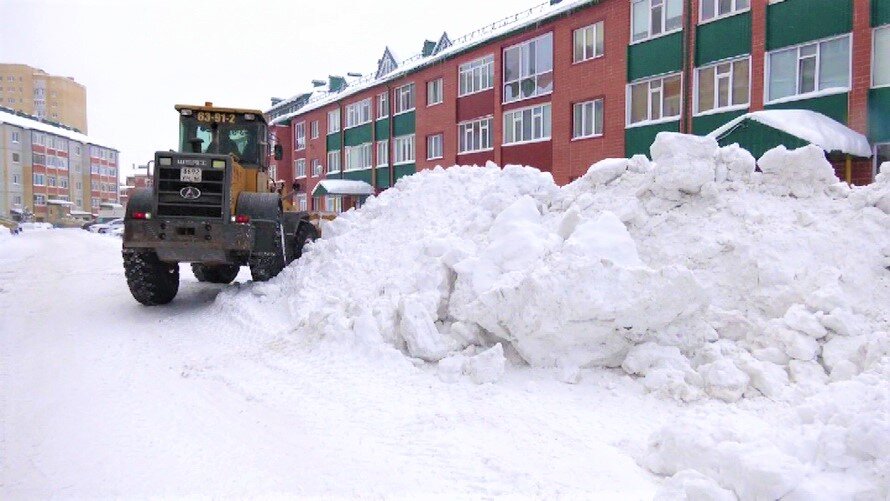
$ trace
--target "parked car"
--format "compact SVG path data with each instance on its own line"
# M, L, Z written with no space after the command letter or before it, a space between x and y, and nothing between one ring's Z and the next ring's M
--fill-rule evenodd
M82 225L81 227L82 229L95 232L96 230L89 229L96 225L109 223L114 220L120 218L112 217L97 217L91 221Z
M111 229L118 226L123 227L123 219L115 219L103 224L96 224L89 227L89 231L102 234L106 233Z

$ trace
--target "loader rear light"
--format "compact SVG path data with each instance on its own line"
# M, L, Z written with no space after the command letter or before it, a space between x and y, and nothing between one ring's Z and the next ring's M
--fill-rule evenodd
M235 215L237 216L232 216L232 221L236 223L243 224L249 223L250 221L250 217L246 215Z
M147 212L135 212L132 214L132 218L136 220L150 220L152 216L151 213Z

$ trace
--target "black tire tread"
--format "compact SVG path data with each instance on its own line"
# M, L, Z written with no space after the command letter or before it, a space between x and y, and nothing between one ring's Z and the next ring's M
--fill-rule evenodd
M124 250L123 254L124 268L128 286L134 298L143 305L152 306L167 304L173 300L178 292L179 284L179 268L177 264L171 264L160 261L155 253L151 251Z

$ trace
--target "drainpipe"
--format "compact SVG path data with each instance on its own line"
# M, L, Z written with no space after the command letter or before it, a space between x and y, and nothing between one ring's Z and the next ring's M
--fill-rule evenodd
M690 53L690 45L692 38L691 31L694 26L692 19L693 8L692 4L694 0L687 0L685 3L682 51L682 61L683 75L681 79L682 83L682 97L683 105L681 109L682 116L680 133L691 133L692 85L694 68L690 68L690 64L692 60Z
M391 84L387 84L387 93L388 95L387 100L389 116L389 121L388 125L389 130L388 151L389 183L389 188L394 185L394 126L393 105L392 100L393 100Z
M845 163L845 179L848 186L852 186L852 156L847 153Z

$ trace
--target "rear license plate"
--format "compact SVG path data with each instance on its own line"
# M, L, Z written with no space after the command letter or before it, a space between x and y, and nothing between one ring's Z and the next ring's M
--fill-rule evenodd
M186 182L202 182L202 170L199 168L187 167L181 168L180 176L180 180Z

